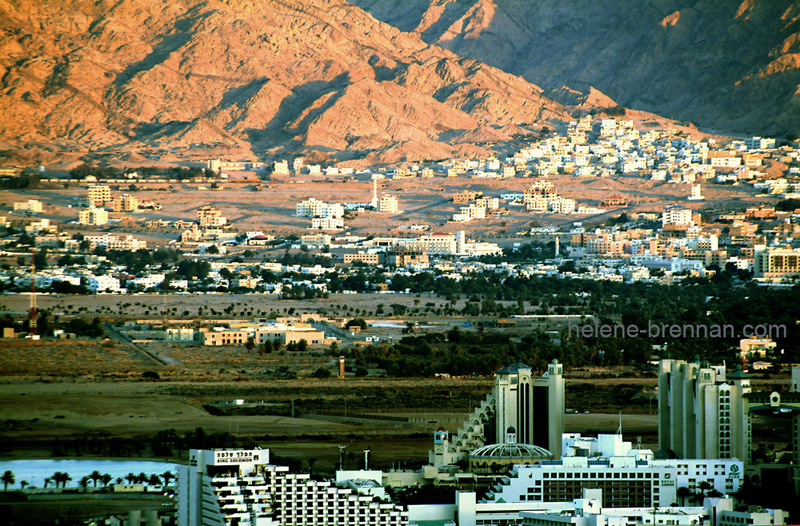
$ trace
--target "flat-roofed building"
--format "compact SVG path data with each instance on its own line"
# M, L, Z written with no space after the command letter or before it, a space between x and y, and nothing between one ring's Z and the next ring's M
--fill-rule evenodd
M380 258L381 254L377 252L359 252L357 253L352 253L344 254L344 263L348 265L356 262L360 262L369 265L378 265L380 262Z
M134 212L138 210L139 204L139 200L134 196L127 194L122 194L113 199L112 200L112 208L114 212Z
M399 248L385 254L385 258L384 260L387 265L399 267L407 267L413 265L427 266L429 263L428 253L423 250L415 250Z
M244 345L251 337L257 345L268 341L278 341L283 344L298 343L303 339L309 344L322 344L326 338L323 331L319 331L306 324L289 325L283 324L252 324L238 324L229 328L219 327L208 329L201 329L201 337L204 345L214 346L229 345Z
M199 209L198 213L200 225L201 228L219 228L227 224L227 218L223 216L221 210L218 209L212 206L207 205Z
M97 226L107 224L108 222L108 212L103 208L97 208L93 206L79 212L79 224L86 225L93 225Z
M768 247L761 245L757 245L754 251L754 277L772 279L790 277L794 277L800 275L800 250L790 248Z
M110 187L106 185L95 185L89 185L87 193L88 201L96 206L102 206L106 203L111 201L111 194Z
M379 204L379 212L386 213L395 214L399 212L399 206L397 198L394 196L388 195L384 195L380 197Z
M41 201L30 199L26 201L16 202L13 205L13 210L17 212L41 213L43 210Z

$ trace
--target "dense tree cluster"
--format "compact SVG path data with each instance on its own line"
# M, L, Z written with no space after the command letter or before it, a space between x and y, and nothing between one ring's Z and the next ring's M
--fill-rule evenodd
M390 345L373 346L351 351L359 366L373 365L385 369L391 376L431 376L436 373L488 375L504 364L522 361L542 371L550 360L557 359L571 367L595 365L633 365L644 369L653 355L690 360L698 358L714 362L735 361L734 350L742 337L768 332L784 352L778 359L788 364L800 360L800 328L795 321L800 318L800 288L774 289L750 284L733 288L725 281L694 280L677 286L549 279L524 280L510 277L502 282L475 277L472 284L459 282L458 287L469 291L478 283L486 294L474 294L460 310L448 305L445 313L465 316L465 325L469 316L506 316L520 311L553 314L574 314L582 316L559 332L536 332L522 337L486 330L459 330L410 336ZM639 333L633 337L620 331L605 336L594 331L581 332L579 328L594 324L625 328ZM665 326L682 328L679 337L663 333ZM525 302L530 302L534 309L525 310ZM518 303L509 305L505 300L516 299ZM714 333L714 327L724 330L729 332ZM744 334L748 325L752 333Z

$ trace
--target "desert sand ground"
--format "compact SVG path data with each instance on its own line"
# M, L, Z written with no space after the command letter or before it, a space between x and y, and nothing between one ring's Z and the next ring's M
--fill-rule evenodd
M531 184L531 178L483 179L449 178L381 180L378 186L379 195L387 194L397 196L402 212L394 215L363 212L346 221L347 232L363 235L393 232L401 235L400 227L415 224L428 225L431 230L450 232L464 228L473 237L510 238L529 229L532 221L569 225L574 221L597 222L624 212L659 211L669 204L679 203L697 210L723 206L744 207L755 203L775 201L773 197L761 196L749 185L730 186L702 184L706 200L698 202L687 201L690 185L654 182L631 176L607 178L578 178L566 175L550 177L560 195L577 199L580 205L595 206L612 195L623 195L628 201L628 206L609 209L606 213L594 216L572 215L532 214L520 206L510 206L503 201L504 214L484 220L461 223L447 222L460 205L452 203L452 195L464 189L482 191L489 196L522 191ZM111 218L124 221L90 229L79 227L82 232L134 233L155 245L167 243L177 238L177 232L148 232L143 221L157 218L171 221L180 219L197 221L197 210L207 203L220 208L233 227L240 231L259 230L279 235L304 233L311 220L294 216L295 204L312 196L331 202L369 202L373 186L364 176L328 180L294 179L253 183L221 183L221 189L211 190L197 183L138 183L133 191L128 184L112 185L112 195L131 193L141 200L151 200L161 204L161 210L126 214L112 214ZM77 219L79 198L86 197L86 184L70 183L67 189L61 184L46 184L43 188L29 191L7 191L0 194L0 206L10 208L13 202L31 198L42 199L46 211L39 216L63 223L63 228L79 230L78 226L65 224Z

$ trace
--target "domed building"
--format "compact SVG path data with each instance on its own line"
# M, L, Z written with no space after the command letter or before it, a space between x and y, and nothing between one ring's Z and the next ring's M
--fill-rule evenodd
M516 431L514 427L508 427L506 435L506 442L504 443L486 445L478 448L469 454L469 471L478 474L497 474L504 473L517 463L527 465L538 464L543 460L553 459L554 455L546 449L539 446L516 442Z

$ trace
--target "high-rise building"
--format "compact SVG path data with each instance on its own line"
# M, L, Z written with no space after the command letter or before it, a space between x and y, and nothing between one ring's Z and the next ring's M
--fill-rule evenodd
M495 442L502 443L510 426L516 428L516 438L518 442L542 447L550 451L556 457L561 456L561 441L564 430L564 420L565 406L563 372L563 365L555 361L548 365L548 370L540 377L533 376L531 367L521 363L513 364L498 371L493 392L496 403L496 431Z
M534 376L531 367L522 363L513 364L497 371L493 391L470 415L459 429L455 437L440 433L435 436L435 446L429 455L429 461L436 466L452 464L461 460L468 460L470 453L482 446L495 443L504 443L510 432L514 434L515 442L537 446L546 449L557 458L561 455L565 408L563 365L554 360L542 376Z
M349 525L370 526L399 526L407 523L407 512L387 499L376 479L380 480L380 472L338 472L336 482L312 480L309 474L291 474L286 466L269 465L269 450L190 450L190 465L178 467L178 526L224 526L233 524L259 526L345 526Z
M691 363L675 360L662 360L659 365L658 382L659 428L659 448L663 451L671 450L679 458L691 459L736 458L748 461L751 449L750 418L744 395L751 392L748 376L739 370L726 377L724 365L711 366L706 363Z

